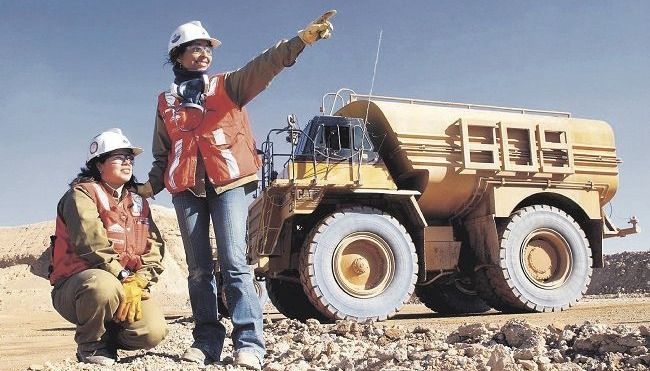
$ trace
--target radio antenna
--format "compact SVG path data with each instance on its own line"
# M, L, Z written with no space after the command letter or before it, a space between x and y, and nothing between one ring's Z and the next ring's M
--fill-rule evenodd
M384 30L380 29L377 48L375 61L374 64L370 90L368 97L367 105L366 110L365 117L362 128L363 132L363 137L361 141L361 147L359 150L359 160L357 168L357 178L355 182L357 184L361 184L361 165L363 161L363 155L365 138L367 137L367 128L369 109L373 91L379 55L380 48L382 39L383 31Z
M368 98L368 103L365 116L364 123L365 125L367 122L368 115L369 111L370 101L371 100L374 87L375 78L379 55L381 44L382 39L383 31L384 30L380 29L377 48L372 77L370 90Z

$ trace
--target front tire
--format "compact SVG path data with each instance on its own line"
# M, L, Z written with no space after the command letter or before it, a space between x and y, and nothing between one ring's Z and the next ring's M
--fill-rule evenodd
M216 280L218 287L218 291L217 302L219 315L223 317L230 318L230 313L228 308L225 290L223 286L223 279L219 271L216 274ZM256 277L253 280L254 287L257 295L258 300L263 310L264 310L265 305L269 298L265 283Z
M546 205L535 205L522 208L513 213L501 234L500 243L499 270L491 269L487 275L491 286L503 302L512 307L528 311L545 312L565 310L576 304L587 290L592 274L592 254L584 232L573 218L560 209Z
M414 245L405 228L393 217L377 209L366 207L355 207L341 210L326 217L314 227L304 246L300 259L301 281L304 289L312 303L322 314L331 319L348 319L361 322L387 319L400 309L411 297L417 277L417 258Z
M266 278L266 287L270 301L275 306L278 311L288 318L298 320L303 322L312 317L322 323L329 322L328 318L324 316L321 312L316 309L306 296L300 283L293 282L276 278Z

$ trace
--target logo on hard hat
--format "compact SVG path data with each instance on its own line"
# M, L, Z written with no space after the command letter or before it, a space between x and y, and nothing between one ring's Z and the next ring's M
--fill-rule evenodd
M90 145L89 152L92 154L96 153L98 149L98 143L95 141L93 141Z
M172 36L171 42L174 43L178 41L180 39L181 35L178 33Z

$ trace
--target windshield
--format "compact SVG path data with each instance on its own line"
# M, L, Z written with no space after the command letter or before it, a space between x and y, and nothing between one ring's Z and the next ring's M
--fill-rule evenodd
M308 124L304 132L307 134L301 136L295 149L294 155L312 156L320 154L331 153L338 154L341 156L348 156L359 150L372 151L373 147L367 136L363 129L363 121L360 119L330 116L315 116Z

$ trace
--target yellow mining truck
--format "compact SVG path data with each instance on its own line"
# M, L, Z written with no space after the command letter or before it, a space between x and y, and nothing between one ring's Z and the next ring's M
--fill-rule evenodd
M350 319L361 321L383 320L395 314L415 293L425 306L445 314L483 312L493 308L504 312L565 310L577 303L589 286L593 268L603 267L602 238L637 233L636 219L628 229L615 228L601 209L613 198L618 186L618 166L613 131L605 121L572 118L570 113L363 95L340 91L322 98L333 105L329 113L316 116L301 130L291 116L287 128L272 130L262 146L264 163L260 194L249 207L249 258L258 276L264 277L271 302L286 316L302 320L311 317L321 320ZM285 154L274 150L274 138L285 137L292 149Z

